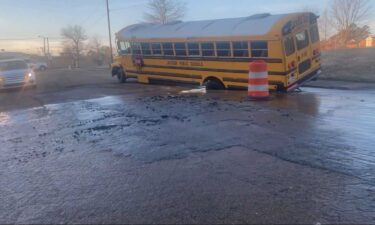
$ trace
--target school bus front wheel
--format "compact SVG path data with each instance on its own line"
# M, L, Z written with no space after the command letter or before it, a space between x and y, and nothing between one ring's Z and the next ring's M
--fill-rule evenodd
M127 79L126 73L124 71L121 67L114 67L112 70L112 76L116 76L118 80L119 83L125 83Z
M224 90L225 88L225 86L219 79L212 77L208 78L207 78L204 83L203 86L205 86L207 90Z

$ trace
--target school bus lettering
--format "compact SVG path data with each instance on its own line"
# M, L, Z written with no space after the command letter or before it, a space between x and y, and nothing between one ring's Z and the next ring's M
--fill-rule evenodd
M188 66L189 64L189 62L185 61L180 61L179 64L181 66Z
M167 65L171 65L176 66L178 65L178 62L176 61L167 61Z
M190 65L194 67L203 67L204 66L203 62L190 62Z

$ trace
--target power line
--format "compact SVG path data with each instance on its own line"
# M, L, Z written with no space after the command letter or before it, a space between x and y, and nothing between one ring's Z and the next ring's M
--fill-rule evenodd
M40 38L0 38L0 41L21 41L32 40L36 40Z
M34 38L35 37L31 38L0 38L0 41L20 41L35 40L39 40L39 38ZM59 37L48 37L51 39L57 40L61 40L65 38Z
M110 9L110 11L118 11L128 9L134 7L142 6L145 4L143 3L137 3L135 4L126 6L126 7L117 8L113 9Z
M90 18L91 20L91 18L94 14L95 13L90 13L80 24L84 25ZM99 11L98 10L101 5L100 2L97 2L96 7L93 12Z
M109 4L108 0L106 0L107 12L108 24L109 40L110 47L111 59L111 63L113 63L113 56L112 41L111 27L110 18L109 8Z
M105 18L106 14L102 13L104 14L101 14L99 18L93 22L88 25L89 28L92 28L93 25L98 23L100 21Z

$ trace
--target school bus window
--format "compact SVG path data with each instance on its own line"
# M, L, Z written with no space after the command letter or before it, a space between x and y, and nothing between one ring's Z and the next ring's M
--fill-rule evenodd
M244 42L234 42L232 43L233 47L233 56L236 57L249 57L249 55L248 42L242 41Z
M231 55L231 53L230 42L217 42L216 45L217 52L217 56L222 57L230 57Z
M313 15L315 14L310 14L310 24L317 24L319 16Z
M141 46L143 55L151 55L151 50L150 43L141 43Z
M284 39L284 44L285 52L286 56L290 56L291 55L295 52L295 48L294 41L293 37L288 37Z
M268 57L268 42L266 41L253 41L255 42L251 42L251 49L252 57Z
M202 55L202 56L209 57L215 56L214 45L214 44L210 42L205 42L207 43L201 43Z
M164 43L162 44L163 48L164 55L169 56L174 56L173 45L172 43Z
M186 47L185 43L174 43L175 51L176 52L176 56L184 56L188 55L186 53Z
M186 44L188 45L188 55L191 56L198 56L202 55L200 53L199 43L190 43Z
M302 32L296 34L296 39L297 49L300 50L306 48L309 44L309 39L307 31L306 30Z
M310 34L312 43L314 43L318 42L320 38L319 35L319 31L317 25L313 25L310 29Z
M118 42L118 46L119 54L131 54L131 52L130 43L128 42Z
M132 43L131 46L132 52L133 54L140 55L141 53L141 45L138 43Z
M162 53L161 44L159 43L153 43L151 44L152 54L155 55L162 55Z

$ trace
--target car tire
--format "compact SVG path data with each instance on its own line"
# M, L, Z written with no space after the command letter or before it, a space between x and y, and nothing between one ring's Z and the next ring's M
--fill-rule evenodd
M39 69L41 71L46 71L47 67L45 66L40 66Z
M206 90L224 90L225 88L224 84L220 81L216 79L208 79L204 84L204 85L206 88Z
M120 84L121 83L126 83L126 75L122 69L119 69L117 73L117 78Z
M33 84L33 85L28 86L29 89L37 89L37 84Z

